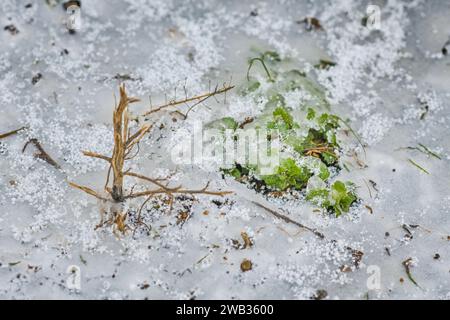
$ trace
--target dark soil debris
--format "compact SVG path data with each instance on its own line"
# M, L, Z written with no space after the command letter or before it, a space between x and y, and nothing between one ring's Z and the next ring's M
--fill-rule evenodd
M36 85L42 78L43 77L41 73L37 73L37 74L33 76L31 81L33 85Z
M19 31L15 25L11 24L4 27L5 32L6 31L10 31L8 32L12 35L16 35L20 32Z

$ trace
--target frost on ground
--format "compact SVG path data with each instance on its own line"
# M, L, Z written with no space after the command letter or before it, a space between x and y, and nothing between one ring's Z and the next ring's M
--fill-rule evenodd
M450 198L449 191L450 167L449 142L446 138L450 125L450 57L444 48L450 36L449 24L450 4L440 1L375 1L381 8L380 30L370 30L362 25L367 5L345 0L316 3L284 0L262 2L222 1L104 1L82 0L82 26L75 34L70 34L64 25L63 1L30 1L29 5L16 0L0 1L0 134L25 126L29 129L0 140L0 298L137 299L254 299L258 298L307 299L313 298L348 299L450 298ZM170 161L171 149L191 130L193 121L209 122L228 115L241 120L260 114L262 106L233 92L196 108L186 120L172 116L158 119L158 126L142 141L139 155L133 159L133 168L153 177L171 176L172 183L201 189L209 180L212 188L236 192L228 197L178 197L170 211L164 198L155 198L147 205L144 218L150 228L118 237L109 229L93 230L100 218L99 204L94 199L68 186L70 180L102 190L107 169L103 161L82 156L81 150L112 154L112 113L119 82L125 82L129 93L142 99L132 110L145 111L151 102L157 105L165 100L198 94L224 82L245 83L248 59L254 48L275 51L310 72L326 90L333 111L349 121L365 142L366 156L356 144L347 151L350 159L338 178L355 181L361 202L339 218L320 213L301 199L267 199L206 165L177 166ZM325 240L271 215L269 211L255 205L259 201L296 221L320 230L325 236ZM34 155L37 147L30 144L23 153L23 146L31 138L35 138L62 168L58 169ZM78 289L67 284L73 279L73 265L80 269L81 285ZM305 28L304 17L316 17L323 28ZM334 67L319 69L314 67L322 58L336 63ZM290 106L306 95L296 91L287 98ZM141 203L130 201L125 204L132 213ZM250 270L241 263L246 259L251 261ZM127 189L133 187L133 181L127 180Z

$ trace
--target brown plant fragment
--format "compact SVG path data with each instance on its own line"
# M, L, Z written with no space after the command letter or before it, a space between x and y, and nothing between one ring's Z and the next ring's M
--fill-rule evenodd
M26 129L29 127L21 127L21 128L2 134L0 134L0 139L3 139L10 136L17 134L21 131Z
M368 213L373 214L373 208L368 205L365 205L365 208L370 212Z
M405 269L405 271L409 279L412 283L418 287L420 287L414 278L412 277L411 270L410 271L413 261L413 259L411 258L409 258L402 262L402 263Z
M189 212L183 211L182 211L178 214L177 219L177 225L182 225L188 220L190 216Z
M246 232L241 232L241 236L243 240L244 244L243 249L249 248L253 246L253 243L250 238Z
M322 289L318 289L315 294L311 297L311 299L316 300L321 300L325 299L328 295L328 292L326 290Z
M313 17L307 17L303 19L296 22L299 24L304 24L307 31L318 30L324 30L320 22L317 18Z
M252 270L253 264L250 260L246 259L244 259L241 263L240 267L242 272L246 272Z
M350 248L351 247L346 248L351 251L352 257L353 262L355 267L358 268L362 260L364 253L362 251Z
M61 169L60 165L54 160L50 156L43 148L39 141L35 138L32 138L25 144L22 150L22 154L26 149L29 144L33 144L38 151L34 155L34 157L43 160L54 167L58 169Z
M239 124L239 128L242 129L244 129L245 126L253 122L254 120L254 118L252 117L246 117L243 122Z
M312 156L318 158L319 158L322 153L326 153L328 155L333 157L337 159L338 158L334 151L334 148L331 147L327 145L318 145L316 146L311 148L307 148L303 150L304 154L308 156Z
M221 88L216 86L214 90L208 92L203 94L191 97L187 97L187 95L184 99L178 100L173 100L166 103L162 105L155 107L151 106L151 110L146 112L141 115L144 117L154 113L156 113L168 108L180 105L187 105L188 109L186 113L182 113L178 111L184 118L187 118L188 113L196 106L204 102L212 97L220 94L224 94L230 90L234 88L234 86L229 85L225 85ZM190 106L189 103L194 103Z
M311 232L315 235L321 239L325 238L324 234L313 228L308 227L296 221L295 221L288 217L257 202L253 201L251 202L277 218L289 223L293 224L301 228Z
M352 270L352 268L350 266L346 265L342 265L340 268L340 271L345 273L353 271Z
M70 0L65 2L61 5L63 5L63 9L66 11L72 6L76 6L80 8L81 8L81 1L77 0Z
M318 65L317 63L314 67L318 69L328 69L337 65L337 63L330 60L324 59L320 59Z

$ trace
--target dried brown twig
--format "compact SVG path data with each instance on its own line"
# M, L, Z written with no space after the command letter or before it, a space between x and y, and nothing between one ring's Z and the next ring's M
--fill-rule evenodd
M4 139L5 138L16 134L23 130L27 129L29 127L21 127L21 128L2 134L0 134L0 139Z
M223 94L234 88L234 86L230 85L225 85L220 89L217 85L214 90L203 94L191 97L186 97L181 100L173 100L166 103L162 105L156 107L152 107L150 111L145 112L142 116L147 116L158 112L168 108L184 104L188 105L189 107L185 114L180 113L186 118L189 112L196 106L204 102L208 99L214 96L218 95ZM194 102L193 106L188 104Z
M132 199L142 197L147 197L139 210L138 217L138 224L144 224L141 220L141 212L145 205L153 196L160 195L167 195L172 202L175 194L200 194L222 196L232 193L227 191L212 191L208 190L209 182L203 189L185 189L180 186L170 188L169 183L163 184L163 179L156 179L124 169L125 161L130 160L129 156L140 141L151 129L152 125L143 125L132 135L129 126L130 116L128 112L128 105L139 100L127 96L124 85L120 85L120 100L113 113L114 145L112 156L107 156L88 151L82 151L85 156L101 159L109 163L109 167L105 186L106 196L101 195L97 192L87 187L81 186L72 182L68 182L71 186L99 199L100 200L115 203L121 203L128 199ZM102 221L96 228L106 225L113 225L115 229L123 233L130 229L126 223L127 213L122 213L118 208L108 219L104 220L102 215ZM132 189L125 195L124 184L124 176L133 177L148 182L155 188L137 192ZM112 175L112 183L110 187L111 173Z
M24 153L28 146L28 145L32 144L37 150L37 151L34 155L34 157L43 160L54 167L58 169L61 169L60 165L46 152L40 143L36 138L32 138L26 142L22 150L22 153ZM13 135L15 135L19 133L24 130L25 130L29 128L25 126L20 128L0 135L0 139L3 139Z
M34 155L34 157L43 160L54 167L58 169L60 169L61 168L59 164L45 151L40 143L36 138L32 138L25 144L22 150L22 154L26 149L29 144L33 144L38 151Z
M335 239L327 240L327 238L323 233L318 230L314 228L309 227L299 222L294 220L287 216L282 214L278 211L274 210L259 202L250 200L253 204L263 209L270 214L275 217L287 223L295 225L300 228L308 231L315 235L315 236L321 240L326 240L332 243L336 243ZM359 268L361 262L364 254L362 251L353 248L347 245L346 249L351 255L352 261L355 268ZM347 265L341 266L342 270L352 270Z
M325 153L335 158L337 158L333 148L327 145L317 145L317 146L309 148L304 149L303 151L305 155L309 156L318 157L323 153Z
M277 218L289 223L293 224L312 233L321 239L325 238L324 234L313 228L304 225L296 221L295 221L288 217L280 213L265 206L258 202L254 201L252 201L252 203L263 209L271 214Z

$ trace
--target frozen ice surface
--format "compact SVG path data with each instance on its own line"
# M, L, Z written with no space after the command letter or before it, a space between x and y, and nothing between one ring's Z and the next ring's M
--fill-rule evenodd
M82 0L82 29L70 35L64 24L65 14L60 1L31 1L1 0L0 6L0 134L27 125L30 130L0 141L0 298L137 299L254 299L258 298L309 299L319 290L326 290L328 299L446 299L450 298L450 164L448 135L450 127L450 56L441 52L450 35L450 2L441 1L373 1L381 7L380 30L369 30L360 24L367 8L356 1L205 1L148 0L106 1ZM101 190L107 168L103 162L82 156L81 149L110 155L112 145L111 114L120 79L125 80L128 92L144 101L132 107L143 111L151 94L154 103L164 101L164 94L183 96L183 85L190 95L198 93L217 83L244 81L252 46L276 51L314 73L325 88L334 111L349 120L367 144L365 158L360 151L360 162L349 166L350 172L342 171L339 178L353 180L363 201L348 214L336 218L317 213L301 200L271 200L270 206L297 221L317 228L326 235L326 241L275 218L251 202L263 198L249 189L204 166L175 167L170 160L170 149L192 125L190 118L153 131L143 143L140 155L133 162L141 173L162 177L176 170L173 180L186 186L200 187L209 180L212 187L236 191L228 200L202 196L193 201L185 199L176 204L171 214L151 209L145 219L152 227L151 233L117 237L109 230L93 230L100 218L96 200L66 185L68 179ZM192 115L205 122L227 115L242 117L259 114L260 107L231 92L225 103L196 108ZM30 138L37 138L63 169L59 170L34 157L31 145L23 154L22 146ZM73 264L81 269L81 289L67 286ZM441 160L413 150L397 150L421 143L441 156ZM324 29L308 31L300 21L306 17L318 17ZM324 71L311 68L321 58L333 60L337 65ZM242 242L241 231L254 241L251 248L236 249L236 240ZM411 272L419 287L409 280L402 262L413 257ZM365 254L356 269L348 246ZM190 217L183 223L177 223L177 213L187 207ZM253 262L252 270L243 273L239 267L245 257ZM426 169L430 174L420 171L408 158ZM371 286L379 274L379 287ZM304 97L293 93L290 101ZM132 210L136 203L126 203Z

